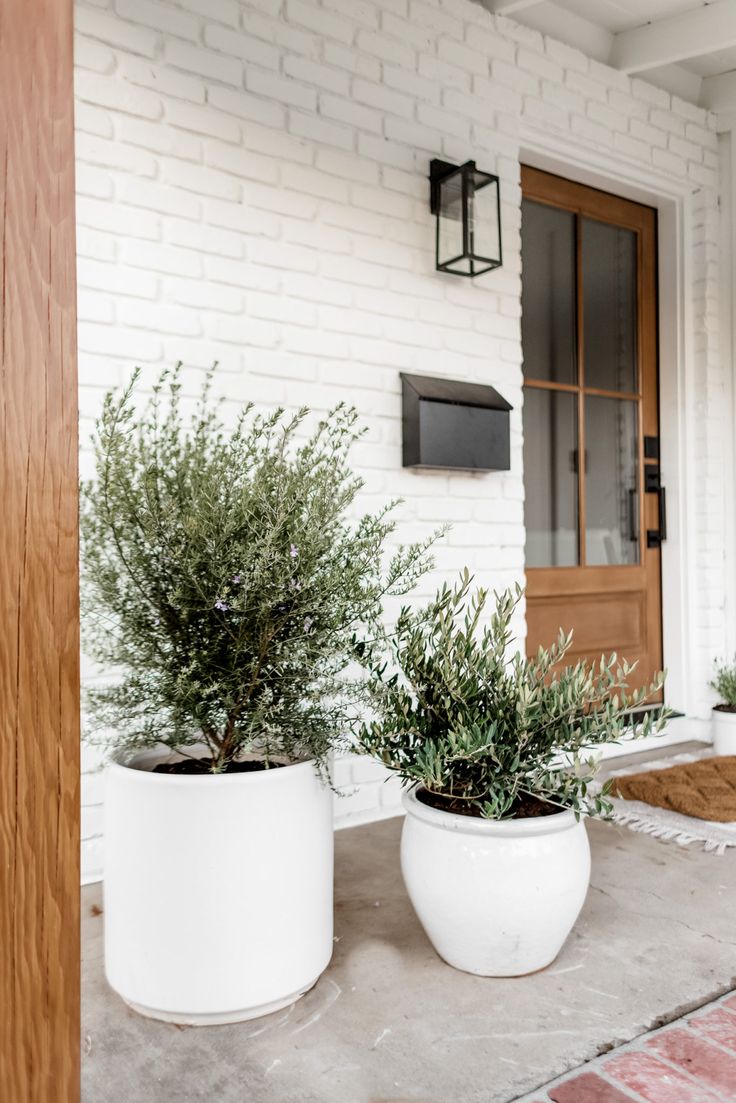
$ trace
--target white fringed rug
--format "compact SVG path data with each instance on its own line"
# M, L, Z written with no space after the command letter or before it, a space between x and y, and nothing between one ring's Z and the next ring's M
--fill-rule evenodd
M723 854L728 847L736 846L736 823L718 823L685 815L639 801L619 798L610 798L614 807L610 820L638 832L685 846L695 843L700 844L705 851ZM684 753L650 761L645 764L608 772L607 777L621 777L674 766L713 756L711 751L696 753Z

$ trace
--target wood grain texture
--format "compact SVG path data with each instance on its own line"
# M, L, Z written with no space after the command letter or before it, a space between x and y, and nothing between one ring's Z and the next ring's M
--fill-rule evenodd
M643 488L644 470L643 437L659 435L658 388L657 287L657 213L651 208L522 165L522 189L524 198L569 210L576 215L576 293L577 381L569 385L547 380L524 380L524 386L578 395L578 452L585 456L585 399L590 395L613 397L637 404L638 487ZM527 651L532 655L540 644L548 647L560 626L575 633L568 660L599 659L601 651L614 651L639 665L630 685L646 685L662 664L661 550L647 547L646 530L658 528L656 495L639 493L639 565L588 566L586 558L586 465L578 464L579 567L527 568ZM580 224L581 216L634 230L637 241L637 391L630 394L585 386L584 306Z
M72 0L1 0L0 9L0 245L0 501L3 510L0 528L0 1100L4 1103L73 1103L79 1096L79 626L78 597L77 438L72 21Z

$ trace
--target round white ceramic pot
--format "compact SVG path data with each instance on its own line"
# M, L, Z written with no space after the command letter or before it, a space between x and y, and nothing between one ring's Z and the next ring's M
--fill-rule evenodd
M712 725L713 743L715 754L721 756L736 755L736 713L713 708L712 713Z
M106 977L112 988L135 1010L150 1017L190 1025L224 1024L261 1016L291 1004L314 985L330 960L333 944L333 831L331 790L320 782L312 761L254 772L216 775L176 775L151 772L151 754L109 767L105 809L104 917Z
M584 823L569 810L543 817L498 821L452 814L428 806L419 801L414 788L404 794L403 801L407 814L403 829L401 848L402 871L410 899L429 938L440 957L457 969L483 976L519 976L544 968L555 959L583 906L590 874L590 851Z

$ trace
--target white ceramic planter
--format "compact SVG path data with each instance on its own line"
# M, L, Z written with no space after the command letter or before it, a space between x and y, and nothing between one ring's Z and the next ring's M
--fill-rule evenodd
M447 813L420 803L413 788L402 798L407 814L403 829L401 849L402 872L411 901L426 932L439 955L454 968L484 976L518 976L544 968L556 958L583 905L590 877L590 850L584 824L568 811L546 817L495 821Z
M113 764L108 771L105 817L106 846L104 888L105 966L109 983L135 1011L157 1019L195 1025L236 1022L273 1012L295 1001L314 984L330 960L333 944L333 844L332 793L318 779L312 761L258 772L204 776L153 774L150 754L136 757L130 765Z
M728 712L713 708L712 713L712 725L713 743L715 754L721 756L736 755L736 712Z

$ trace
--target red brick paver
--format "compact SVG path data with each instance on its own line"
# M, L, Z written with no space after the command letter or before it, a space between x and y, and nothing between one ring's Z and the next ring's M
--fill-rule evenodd
M693 1017L689 1022L690 1027L730 1050L736 1054L736 1014L722 1007L703 1015Z
M555 1103L630 1103L631 1097L602 1079L595 1073L590 1072L573 1077L554 1088L550 1089L547 1097Z
M546 1085L517 1103L736 1103L736 991L721 999L660 1029L644 1035Z
M608 1075L639 1095L650 1103L714 1103L719 1097L711 1093L704 1084L695 1082L669 1065L646 1053L632 1051L613 1058L604 1063L603 1067Z
M724 1051L687 1029L679 1029L675 1027L664 1031L647 1040L646 1044L653 1052L686 1071L700 1083L723 1092L730 1092L736 1096L736 1056Z

